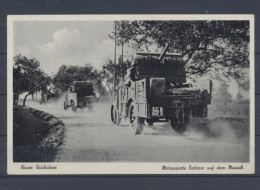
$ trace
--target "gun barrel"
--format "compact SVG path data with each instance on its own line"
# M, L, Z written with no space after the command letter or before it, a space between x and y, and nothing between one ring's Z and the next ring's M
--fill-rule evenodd
M167 43L164 49L159 58L159 62L160 64L163 59L165 55L168 50L169 46L169 44Z

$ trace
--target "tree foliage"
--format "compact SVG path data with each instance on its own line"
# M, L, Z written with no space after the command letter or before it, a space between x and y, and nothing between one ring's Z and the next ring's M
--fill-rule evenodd
M115 83L118 84L120 80L120 78L122 78L126 75L127 69L128 68L129 68L131 63L128 61L122 62L122 58L120 57L119 56L118 64L114 64L112 60L110 59L106 60L106 64L103 65L101 73L100 73L104 83L109 90L109 91L112 96L113 79L115 73Z
M240 85L241 88L245 91L249 91L250 87L250 82L248 78L247 80L243 81Z
M23 106L25 106L26 98L30 95L39 90L44 91L42 92L47 91L47 86L49 86L51 81L51 78L40 69L40 64L38 60L33 58L32 59L28 59L28 58L19 54L20 55L18 55L14 57L13 76L13 86L14 100L14 104L17 104L18 102L19 95L26 92L28 94L26 94L23 102Z
M95 89L102 95L106 95L106 91L104 88L102 84L102 79L100 76L100 72L96 70L92 65L87 64L84 66L72 66L62 65L59 69L55 76L53 78L53 83L55 91L59 93L61 93L67 90L69 85L74 81L92 81Z
M132 41L136 42L139 47L145 46L148 50L150 45L155 44L159 47L163 47L166 43L170 43L170 51L181 53L184 58L186 71L188 74L201 76L207 73L214 74L221 74L227 77L232 77L235 79L239 79L244 77L243 69L249 67L249 21L116 21L117 31L116 33L118 42L130 43Z

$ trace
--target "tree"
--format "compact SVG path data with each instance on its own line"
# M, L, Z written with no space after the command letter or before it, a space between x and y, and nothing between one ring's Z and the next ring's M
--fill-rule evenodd
M69 85L74 81L88 81L86 80L92 81L94 86L98 91L101 95L105 95L105 90L103 86L102 85L102 79L100 75L100 72L98 71L89 64L86 64L86 65L82 67L78 66L69 66L63 65L59 68L58 72L54 75L53 80L54 90L58 92L59 93L61 93L67 90Z
M128 61L122 62L122 60L119 56L119 59L118 64L114 64L111 59L106 60L106 64L102 66L101 77L103 81L106 85L106 86L109 90L111 96L112 96L113 88L113 83L115 78L115 83L116 85L119 84L120 78L122 78L126 75L127 69L128 68L129 68L131 63Z
M118 41L124 41L124 43L129 43L134 40L140 47L145 47L148 49L151 44L155 44L159 47L163 47L166 43L170 43L170 51L181 53L184 58L184 62L186 71L189 76L193 75L200 76L208 73L215 74L221 74L228 78L231 77L235 79L244 77L243 69L249 67L249 21L122 21L118 21L117 36Z
M38 90L45 91L47 91L47 86L50 85L51 79L51 78L40 69L40 64L38 60L33 58L34 59L29 59L26 57L19 54L19 55L15 56L14 59L13 73L14 73L13 81L14 100L14 104L17 104L18 102L19 95L22 93L27 92L27 93L24 98L23 102L23 106L25 106L26 100L28 96L32 94Z
M22 71L21 66L20 68L19 63L15 62L15 63L13 67L13 104L16 105L18 104L18 102L20 94L22 94L25 90L24 86L25 86L24 82L26 82L22 79L24 79L25 75Z
M246 81L245 79L242 83L241 81L240 87L245 91L249 91L250 86L250 82L248 78Z

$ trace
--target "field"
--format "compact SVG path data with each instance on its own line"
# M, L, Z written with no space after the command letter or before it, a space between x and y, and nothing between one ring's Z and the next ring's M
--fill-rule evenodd
M249 118L249 100L244 100L239 102L234 100L226 103L226 105L223 101L214 99L213 98L211 106L210 104L209 107L209 118L222 117L237 117L247 119Z
M208 119L202 121L200 120L193 120L192 127L190 127L190 130L195 131L201 134L207 138L218 138L228 140L228 141L239 142L241 143L241 141L248 143L249 137L250 126L249 117L249 101L244 100L240 102L235 101L227 102L225 105L222 101L213 99L212 104L208 108Z

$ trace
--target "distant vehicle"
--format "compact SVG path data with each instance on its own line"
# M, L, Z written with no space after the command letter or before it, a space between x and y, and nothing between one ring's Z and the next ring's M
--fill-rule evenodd
M94 102L99 100L99 94L95 92L95 90L91 81L76 81L72 82L68 89L67 93L65 95L64 105L64 109L67 110L70 106L75 113L77 110L77 108L81 108L82 109L87 108L90 110L88 111L93 111L93 106Z
M179 54L166 53L168 46L168 44L162 53L154 53L146 52L138 53L134 62L124 78L121 78L119 84L114 85L113 98L113 102L111 106L111 119L113 123L119 125L122 117L129 119L130 126L133 130L134 134L138 134L142 133L145 120L149 125L153 125L154 122L165 121L170 121L172 127L175 131L180 133L184 131L191 118L206 118L208 113L207 105L211 103L211 97L212 85L211 81L208 81L208 89L193 88L192 84L186 83L186 75L185 71L183 57Z

